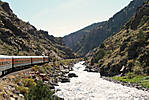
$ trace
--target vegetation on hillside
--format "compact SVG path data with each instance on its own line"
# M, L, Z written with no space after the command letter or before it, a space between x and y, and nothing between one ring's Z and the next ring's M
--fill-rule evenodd
M146 2L138 9L136 13L125 25L123 29L121 29L121 31L110 37L103 42L104 46L104 51L105 53L103 57L103 52L101 48L101 47L94 49L94 53L91 60L92 61L91 64L95 66L92 67L95 67L99 69L102 75L106 76L123 75L126 73L131 72L135 74L136 75L141 75L145 76L149 75L149 3L147 2Z
M29 55L31 56L36 55L53 55L57 57L58 58L72 58L75 56L74 54L69 48L65 47L61 38L57 38L53 36L49 35L47 31L39 30L38 30L28 22L25 22L18 18L13 12L10 8L8 3L0 1L0 55L24 55L22 56Z
M137 9L137 11L133 17L128 21L120 31L107 39L102 43L103 47L99 46L100 47L96 48L91 52L89 52L93 55L89 58L88 57L88 62L90 62L91 68L91 69L95 69L99 71L102 76L111 76L112 78L113 79L118 80L124 82L136 83L143 86L144 87L149 88L149 77L148 79L149 73L149 1L146 1L141 7Z
M42 83L44 82L40 81L37 81L37 85L35 86L30 87L28 92L27 93L26 95L25 93L25 100L60 100L60 98L54 95L54 91L51 91L50 87Z

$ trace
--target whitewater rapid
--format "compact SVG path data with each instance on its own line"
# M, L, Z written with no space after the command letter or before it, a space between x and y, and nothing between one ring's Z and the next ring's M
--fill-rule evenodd
M84 71L85 67L83 64L84 63L83 61L74 65L73 69L75 70L70 72L73 73L74 73L79 76L78 77L72 78L70 79L70 83L57 83L60 85L55 88L61 91L57 91L56 94L58 96L65 99L66 100L149 100L149 92L136 89L137 88L132 88L128 87L118 84L104 80L101 78L100 77L100 73L98 73L88 72Z

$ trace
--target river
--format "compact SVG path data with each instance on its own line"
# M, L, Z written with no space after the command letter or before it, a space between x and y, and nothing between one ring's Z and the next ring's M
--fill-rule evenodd
M83 61L74 65L73 69L75 70L70 72L76 73L75 74L79 77L71 78L69 83L57 83L60 85L55 88L60 90L61 91L57 91L56 94L57 95L60 97L64 98L66 100L149 100L149 92L136 89L136 88L127 87L120 84L118 84L104 80L105 79L100 78L100 74L98 73L88 72L84 71L85 67L83 64L84 63Z

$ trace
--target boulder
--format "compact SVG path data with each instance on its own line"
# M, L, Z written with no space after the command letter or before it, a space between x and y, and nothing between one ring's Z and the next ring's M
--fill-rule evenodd
M93 68L88 71L89 72L99 72L98 69L94 68Z
M69 81L71 80L67 77L65 77L61 79L61 83L71 82Z
M70 78L75 77L79 77L74 73L69 73L68 76Z

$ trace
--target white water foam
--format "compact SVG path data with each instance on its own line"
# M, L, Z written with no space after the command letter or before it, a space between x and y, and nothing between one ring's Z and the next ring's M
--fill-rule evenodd
M62 91L58 91L57 90L56 95L65 99L66 100L149 100L149 92L136 89L137 88L132 88L120 85L121 84L118 84L104 80L101 78L99 73L95 73L83 71L85 68L85 66L81 64L83 64L83 62L78 62L80 63L75 64L73 69L74 69L73 73L74 73L79 76L75 78L71 78L70 83L59 83L59 86L56 87L56 89L60 89Z

